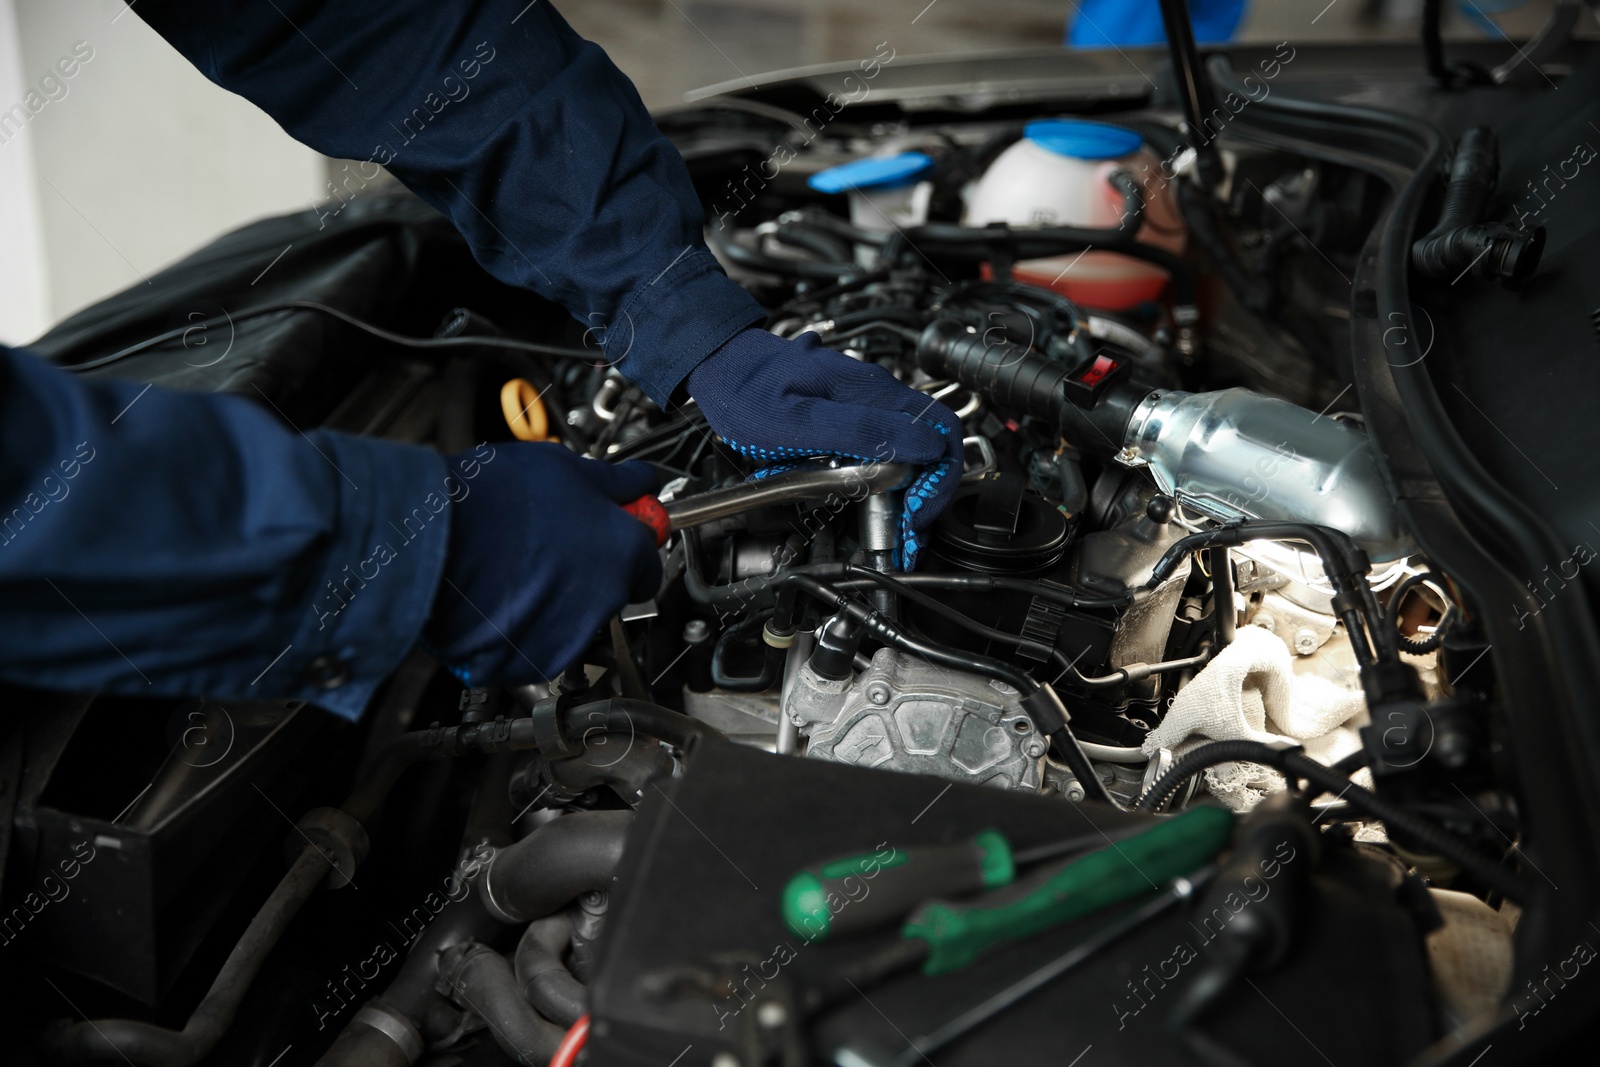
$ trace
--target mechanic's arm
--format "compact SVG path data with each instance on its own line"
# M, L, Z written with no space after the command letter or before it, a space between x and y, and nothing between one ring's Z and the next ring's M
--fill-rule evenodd
M682 160L651 120L633 87L597 46L578 37L546 0L273 0L143 0L133 9L215 82L254 101L298 139L331 157L361 160L370 176L380 164L453 220L490 273L559 302L595 331L609 359L665 407L685 385L723 438L759 460L825 453L932 465L909 493L905 525L908 559L915 555L916 538L957 486L961 453L959 422L947 408L899 384L887 372L818 347L783 341L756 327L765 315L749 295L725 276L701 239L702 212ZM360 178L335 196L359 195Z
M697 362L765 314L748 294L724 275L702 243L700 209L681 157L651 121L633 87L597 46L578 37L546 0L200 0L143 0L131 8L212 80L256 103L297 139L330 157L370 162L351 171L374 175L381 164L455 223L487 270L504 281L529 288L561 304L594 329L609 358L658 400L665 399ZM359 178L329 195L358 196Z
M447 459L426 448L327 431L293 432L256 404L237 396L179 393L136 383L79 380L31 355L0 346L0 678L39 687L156 696L206 695L220 700L298 696L353 719L420 636L470 681L523 682L549 678L584 648L596 627L628 599L645 599L659 585L660 565L652 538L618 504L655 488L649 467L589 461L555 445L497 444Z

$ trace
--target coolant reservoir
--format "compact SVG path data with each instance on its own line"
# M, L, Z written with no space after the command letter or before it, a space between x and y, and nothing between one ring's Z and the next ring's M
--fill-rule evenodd
M874 232L886 232L919 225L925 221L932 185L925 177L934 165L931 157L921 152L901 152L890 155L867 157L825 169L811 176L807 183L812 189L829 194L849 193L851 221L856 227Z
M1164 176L1159 156L1144 145L1137 131L1095 121L1054 119L1027 123L1023 138L1002 152L969 191L964 223L970 227L1002 222L1019 227L1059 226L1116 228L1124 217L1124 197L1107 179L1118 168L1129 172L1144 190L1145 210L1137 239L1179 253L1186 243L1186 232L1176 205L1170 178ZM1114 252L1092 250L1082 253L1018 262L1012 270L1017 280L1054 289L1073 300L1092 307L1120 310L1160 297L1168 274L1153 264Z

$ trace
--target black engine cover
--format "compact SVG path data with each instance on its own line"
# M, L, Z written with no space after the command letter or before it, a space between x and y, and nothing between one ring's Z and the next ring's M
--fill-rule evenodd
M890 772L786 757L715 742L692 752L684 778L648 788L619 872L599 977L591 989L592 1065L708 1064L722 1050L750 1065L756 997L791 996L845 963L890 943L894 934L809 946L785 929L779 914L779 892L796 869L825 857L881 846L943 843L996 827L1020 849L1152 817ZM1292 1061L1378 1064L1403 1062L1426 1044L1434 1032L1431 1007L1416 994L1429 986L1422 941L1415 920L1396 901L1397 869L1350 848L1328 848L1312 882L1311 919L1290 962L1241 986L1205 1024L1206 1033L1251 1062ZM1206 936L1179 908L938 1053L939 1066L1069 1062L1092 1045L1095 1063L1188 1064L1188 1058L1168 1034L1167 1015L1205 960ZM995 951L966 970L934 978L912 973L871 989L805 1028L806 1062L832 1062L832 1050L846 1040L894 1049L1066 949L1106 920L1096 915L1015 947ZM718 998L693 979L716 956L733 972L737 988Z

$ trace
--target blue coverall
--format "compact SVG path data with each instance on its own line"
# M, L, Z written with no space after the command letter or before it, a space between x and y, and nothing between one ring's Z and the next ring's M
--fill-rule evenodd
M133 383L79 380L21 351L0 348L0 678L45 687L155 695L297 696L355 718L421 633L446 556L448 523L420 524L398 543L391 524L445 484L446 463L430 449L339 434L288 430L271 412L241 397L173 393ZM490 273L561 303L598 332L612 359L656 401L665 401L697 362L765 314L749 295L725 276L701 242L701 208L673 146L656 130L633 87L597 46L578 37L553 8L539 0L141 0L133 10L216 83L255 102L296 138L326 155L380 163L452 220ZM331 620L315 606L381 540L397 545L383 572Z

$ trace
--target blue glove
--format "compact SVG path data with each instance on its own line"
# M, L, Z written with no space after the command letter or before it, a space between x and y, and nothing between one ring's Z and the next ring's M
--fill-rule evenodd
M913 568L924 534L960 484L963 449L961 422L947 406L898 382L887 370L824 348L815 334L807 333L792 342L753 327L734 336L691 371L686 382L713 429L735 450L763 462L781 463L810 456L839 456L873 462L904 462L925 468L906 490L897 563L905 571Z
M558 444L499 444L453 505L444 574L424 634L424 642L466 685L517 684L552 680L587 647L597 628L626 603L650 599L659 588L663 572L652 533L619 506L658 489L654 470L640 462L611 464L578 456ZM465 455L451 459L451 470L468 461Z

